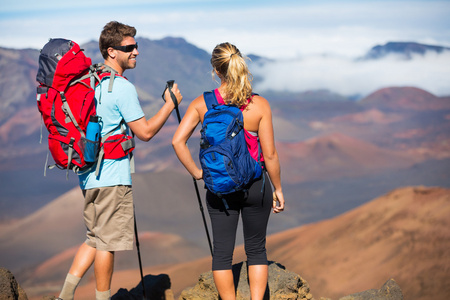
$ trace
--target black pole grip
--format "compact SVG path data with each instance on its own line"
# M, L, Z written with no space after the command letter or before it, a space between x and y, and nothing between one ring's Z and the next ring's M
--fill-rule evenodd
M178 101L176 97L172 91L172 88L174 84L175 80L168 80L166 84L166 87L162 95L163 100L166 101L164 95L165 97L165 92L168 88L169 89L170 95L173 102L174 103L177 116L179 124L181 121L181 119L178 107Z
M178 102L176 97L172 91L173 86L175 81L173 80L168 80L166 84L166 86L162 94L162 98L165 102L166 101L165 96L165 92L168 88L169 89L170 95L176 109L178 106Z

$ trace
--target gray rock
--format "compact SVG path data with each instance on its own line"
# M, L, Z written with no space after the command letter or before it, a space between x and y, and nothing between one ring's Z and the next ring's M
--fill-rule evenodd
M274 262L269 262L269 280L266 292L265 300L303 300L301 299L313 300L308 283L298 275L285 269L281 264ZM339 300L403 300L403 295L400 287L393 279L389 279L380 289L373 289L340 298ZM217 290L213 281L212 270L200 275L198 283L193 287L184 290L181 294L179 300L192 300L219 299ZM146 294L148 300L174 300L169 276L164 273L159 275L147 275L144 277ZM17 282L13 274L8 270L4 268L0 268L0 300L28 300L27 295ZM247 266L246 262L242 262L234 265L232 270L235 280L235 286L237 287L236 296L237 300L244 300L250 299L250 293L248 281ZM139 282L137 286L129 291L125 289L120 289L112 298L112 300L143 300L142 284ZM55 296L44 296L42 300L54 300ZM319 300L331 300L326 297Z
M343 297L338 300L403 300L403 295L400 287L393 279L389 279L380 289L373 289Z
M8 269L1 267L0 270L0 300L28 300L27 296L23 289L19 285L14 276Z
M275 262L269 262L269 280L265 298L264 299L288 300L307 299L312 299L308 283L297 274L287 271L284 266ZM218 299L218 293L214 283L212 271L210 271L200 275L198 283L194 287L186 289L181 293L180 300L187 300ZM250 291L248 282L247 265L245 261L234 265L232 270L235 278L235 286L237 287L236 298L238 300L250 299Z

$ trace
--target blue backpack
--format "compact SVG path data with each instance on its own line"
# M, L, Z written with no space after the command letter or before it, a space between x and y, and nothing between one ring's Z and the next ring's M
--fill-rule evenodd
M224 200L225 208L229 208L223 196L238 191L243 191L247 190L250 184L261 177L262 173L262 169L261 162L257 161L251 156L246 143L242 111L237 106L233 105L219 104L213 91L208 91L203 94L208 110L205 114L201 131L200 150L199 158L203 171L203 178L206 188Z

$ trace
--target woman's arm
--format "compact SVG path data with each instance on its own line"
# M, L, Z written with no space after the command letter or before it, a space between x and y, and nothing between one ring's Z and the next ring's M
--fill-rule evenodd
M186 113L177 129L175 133L172 141L172 145L178 158L190 174L197 180L202 179L203 175L202 169L197 167L192 157L192 154L187 146L187 142L193 132L200 121L200 115L198 110L198 106L202 103L204 103L203 96L200 96L193 101L189 106Z
M267 100L261 97L261 101L258 101L261 106L262 117L260 118L258 133L264 158L265 166L275 190L274 193L274 202L273 206L275 214L276 213L283 211L285 203L281 183L281 171L278 154L275 145L271 109Z

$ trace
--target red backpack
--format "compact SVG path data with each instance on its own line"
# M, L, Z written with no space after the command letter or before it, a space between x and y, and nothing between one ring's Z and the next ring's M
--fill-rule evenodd
M49 134L48 141L49 150L57 167L68 170L72 170L77 173L88 171L97 163L97 176L99 172L100 162L103 158L117 159L130 154L134 149L134 139L125 133L125 120L116 128L97 141L92 141L98 144L97 160L93 162L85 162L84 151L86 143L86 128L91 116L96 115L96 103L94 87L105 77L111 77L109 89L112 92L112 84L115 76L120 76L111 68L102 64L93 65L90 58L86 56L78 44L72 41L64 39L51 39L42 49L39 58L39 67L36 79L39 84L37 88L37 105ZM122 130L122 134L110 136L119 126Z

